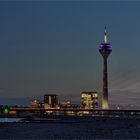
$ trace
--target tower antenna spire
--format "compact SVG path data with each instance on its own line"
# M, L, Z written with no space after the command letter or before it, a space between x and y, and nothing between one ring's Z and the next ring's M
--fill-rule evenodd
M104 36L104 43L107 43L107 36L106 27L105 25Z

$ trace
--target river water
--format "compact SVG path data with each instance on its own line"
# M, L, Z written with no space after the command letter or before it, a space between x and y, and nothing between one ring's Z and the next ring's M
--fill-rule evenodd
M23 119L21 118L8 118L4 117L6 118L0 118L0 122L18 122Z

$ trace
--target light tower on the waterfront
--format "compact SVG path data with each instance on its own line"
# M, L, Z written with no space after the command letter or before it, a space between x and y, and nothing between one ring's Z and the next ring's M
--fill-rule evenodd
M106 28L105 26L104 38L104 42L100 44L99 49L99 51L103 57L103 93L102 97L103 95L102 102L102 109L107 109L109 108L108 101L108 78L107 63L107 59L112 50L111 48L112 48L111 44L107 42L107 37Z

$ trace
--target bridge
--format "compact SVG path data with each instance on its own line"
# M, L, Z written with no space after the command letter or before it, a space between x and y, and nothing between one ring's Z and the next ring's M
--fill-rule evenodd
M77 111L75 112L80 111L84 111L97 112L95 111L100 112L139 112L140 114L140 110L136 110L135 108L135 110L129 109L92 109L78 108L18 108L10 107L10 111L73 111L73 112Z
M128 109L93 109L77 108L39 108L23 107L10 107L6 106L8 107L4 107L1 112L6 115L7 113L7 115L13 113L17 114L18 115L22 114L31 115L39 114L42 115L48 113L46 114L51 114L51 113L55 115L57 114L58 115L62 114L77 115L87 114L94 115L103 115L120 116L136 116L140 117L140 110L134 109L136 110Z

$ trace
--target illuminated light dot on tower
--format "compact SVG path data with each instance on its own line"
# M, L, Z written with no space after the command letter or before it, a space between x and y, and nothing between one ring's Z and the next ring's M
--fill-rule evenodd
M106 28L105 26L104 37L104 42L100 44L99 48L99 52L100 52L103 58L103 86L102 101L102 109L107 109L109 108L108 97L108 78L107 63L107 59L112 50L112 48L111 44L107 42L107 37Z

